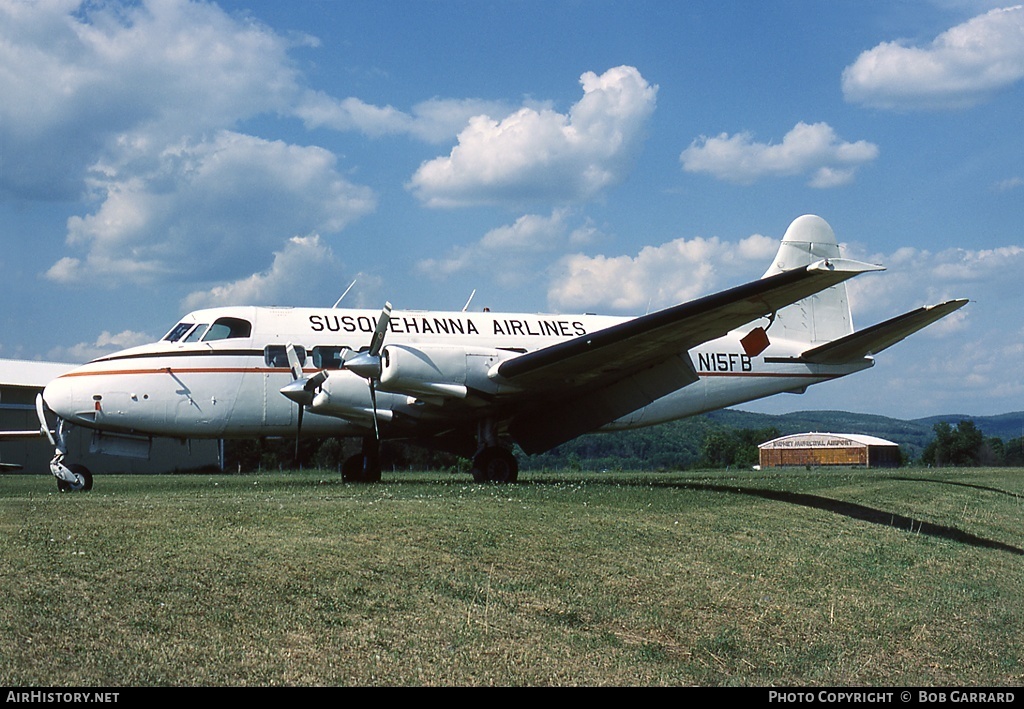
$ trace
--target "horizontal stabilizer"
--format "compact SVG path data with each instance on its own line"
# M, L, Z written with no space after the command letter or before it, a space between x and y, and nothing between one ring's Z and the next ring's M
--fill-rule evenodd
M925 306L804 352L801 357L802 360L819 364L840 364L854 361L882 351L967 304L968 299L957 299L935 305Z

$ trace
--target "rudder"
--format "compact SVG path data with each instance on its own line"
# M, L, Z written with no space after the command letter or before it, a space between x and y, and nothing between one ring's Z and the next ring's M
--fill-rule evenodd
M851 334L854 330L847 291L845 283L840 283L778 311L770 330L773 339L785 339L811 343L824 343ZM794 220L786 231L774 261L762 277L766 277L812 264L823 259L837 259L841 257L838 242L830 225L823 218L813 215L803 215Z

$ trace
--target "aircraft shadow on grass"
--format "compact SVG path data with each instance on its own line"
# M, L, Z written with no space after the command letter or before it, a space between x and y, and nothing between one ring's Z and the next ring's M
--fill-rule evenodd
M803 493L767 489L693 483L665 485L673 487L694 490L751 496L793 504L809 508L823 510L850 518L938 538L946 539L971 546L1000 550L1019 555L1024 555L1024 549L978 536L950 526L936 524L860 504Z
M978 485L974 484L926 478L894 477L892 480L904 482L930 482L938 484L951 485L976 489L1001 494L1017 499L1024 499L1024 495L1009 491L991 487Z

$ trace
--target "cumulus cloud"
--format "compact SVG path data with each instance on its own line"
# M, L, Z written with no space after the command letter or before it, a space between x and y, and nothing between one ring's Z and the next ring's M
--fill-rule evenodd
M78 363L90 361L99 357L124 349L151 342L160 337L163 333L155 334L147 334L129 330L114 334L104 330L93 342L83 342L67 347L54 348L47 355L47 359L53 361Z
M83 257L64 257L48 270L47 278L62 283L88 282L93 285L153 282L165 278L199 280L250 273L257 267L253 261L281 243L281 234L293 230L335 232L375 207L371 190L349 183L337 172L335 155L321 148L296 146L222 130L210 141L168 147L158 154L128 152L120 165L97 166L91 183L101 196L101 204L93 214L68 219L68 246L86 253Z
M332 235L375 208L374 194L342 177L335 155L325 149L258 138L232 129L245 120L268 114L289 115L307 92L288 54L296 45L317 43L301 34L284 37L245 16L228 14L213 3L161 0L127 4L63 1L28 3L0 0L0 145L4 146L0 196L21 200L79 200L89 211L67 219L66 251L45 273L52 282L114 287L173 279L182 282L229 278L252 272L288 234L316 232Z
M664 307L758 278L774 257L779 245L779 239L758 234L736 241L710 237L682 238L657 246L645 246L635 255L612 256L576 254L565 256L552 274L548 294L550 304L560 310L608 310L628 312ZM842 256L887 267L885 272L864 274L847 282L856 323L862 327L924 305L962 297L980 301L989 312L1013 310L1019 301L1018 275L1024 268L1024 247L1017 245L980 249L952 248L935 252L914 247L901 247L889 252L866 252L862 247L842 245ZM932 335L942 335L961 329L972 314L968 307L929 330Z
M130 5L84 4L73 1L30 3L0 1L0 137L4 150L4 170L0 172L0 193L37 200L77 198L84 171L106 150L128 141L153 144L180 139L180 135L220 128L260 113L286 110L297 89L297 74L286 54L296 41L313 41L303 38L287 40L255 22L235 19L212 4L162 0Z
M231 305L328 305L340 285L338 275L343 269L330 247L316 233L305 237L296 236L287 241L283 249L274 253L273 262L269 269L204 291L194 291L181 302L184 310L194 310L200 308Z
M715 137L702 137L694 142L679 156L685 171L711 174L716 178L740 184L750 184L763 178L803 175L810 175L809 184L817 188L835 187L850 182L859 166L877 158L879 150L876 145L863 140L852 143L840 140L833 128L826 123L807 124L800 122L786 134L780 144L756 143L749 132L741 132L731 136L723 133Z
M1024 266L1024 247L1013 245L984 249L951 248L936 252L912 247L902 247L890 253L865 254L855 249L848 250L847 257L885 265L888 271L878 274L870 274L851 280L848 285L857 325L871 323L920 306L957 298L968 298L979 303L966 308L927 331L930 336L938 336L959 330L968 323L974 311L983 309L986 319L1005 309L1009 320L1017 320L1013 312L1019 299L1019 288L1017 275Z
M423 163L407 185L422 202L432 206L445 207L481 204L516 204L539 200L547 202L581 202L622 179L641 143L643 130L655 107L657 87L649 84L634 67L620 66L599 75L588 71L579 79L585 95L565 115L550 108L524 107L500 119L487 115L476 115L458 135L458 143L448 155Z
M942 33L926 46L914 46L896 41L883 43L862 53L842 74L842 88L847 101L887 109L947 108L973 105L1024 78L1024 5L988 11Z
M1006 370L1024 362L1024 329L1020 328L1018 274L1024 266L1024 247L1015 245L981 249L950 248L937 251L903 246L887 252L869 252L855 245L843 249L844 256L886 266L886 272L865 274L847 282L855 325L859 330L916 308L952 299L967 298L971 303L882 354L870 376L876 382L872 386L850 385L842 396L850 410L875 411L878 391L885 391L902 416L922 416L943 412L960 413L964 402L983 402L987 413L1000 413L1017 407L1024 384L1006 379ZM836 391L812 389L798 407L828 407ZM774 405L793 406L783 400Z
M589 223L573 230L569 224L571 211L564 208L554 210L550 216L531 214L521 216L514 223L496 228L486 233L478 243L453 249L447 257L420 261L416 270L436 280L443 280L454 274L462 272L482 274L500 286L514 287L536 277L546 269L540 263L547 260L552 252L563 249L569 244L584 243L595 238L595 231Z
M502 102L476 99L447 99L435 98L416 104L409 113L390 106L379 107L354 97L337 99L321 92L309 92L294 111L310 129L324 127L340 131L358 131L372 137L397 134L406 134L427 142L438 143L450 140L464 128L472 117L484 115L503 118L513 111L512 107Z
M779 241L765 236L757 234L735 242L712 237L681 238L662 245L645 247L635 256L624 255L616 256L574 254L564 257L552 277L548 292L549 303L557 310L635 312L666 307L759 277L778 250Z

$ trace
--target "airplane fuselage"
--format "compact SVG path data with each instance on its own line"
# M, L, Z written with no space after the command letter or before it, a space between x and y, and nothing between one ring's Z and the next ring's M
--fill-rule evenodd
M314 436L364 436L372 425L373 407L366 379L340 367L344 351L365 348L375 330L380 312L369 310L233 307L191 312L161 341L105 356L64 375L47 386L43 396L50 410L71 423L104 431L179 438L238 438L294 435L299 407L280 392L294 378L285 349L290 343L299 354L303 373L329 372L329 394L307 409L302 434ZM474 401L489 402L515 396L515 388L494 374L495 365L506 359L595 332L628 320L611 316L405 311L394 311L388 324L385 349L396 369L401 362L409 376L384 374L376 392L381 437L410 437L433 433L457 420L473 417ZM699 346L688 353L700 380L604 426L602 430L616 430L656 424L788 391L795 391L872 366L870 357L842 366L815 365L797 359L808 344L775 341L757 357L746 354L738 340L746 331L737 331Z

